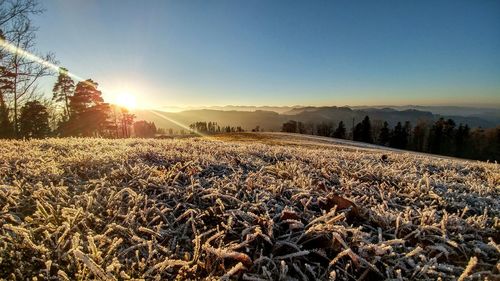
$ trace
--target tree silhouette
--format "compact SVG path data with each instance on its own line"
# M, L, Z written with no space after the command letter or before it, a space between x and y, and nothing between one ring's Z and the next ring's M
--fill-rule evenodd
M333 135L334 131L334 125L332 122L326 123L328 122L322 122L316 126L316 131L317 135L322 136L330 137ZM312 126L314 127L313 124Z
M428 150L429 152L438 154L441 153L442 140L443 136L443 127L444 127L443 123L445 122L443 118L440 118L439 120L435 122L431 128L430 133L429 139Z
M333 137L343 139L347 138L346 137L346 128L343 121L340 121L336 129L333 133Z
M108 116L110 112L110 108L109 104L105 103L102 97L102 93L97 88L98 84L90 79L79 82L76 86L73 96L69 97L70 101L70 118L68 124L65 129L66 131L65 135L82 136L93 136L106 135L106 129L109 128Z
M423 121L419 121L415 126L413 129L411 145L411 149L418 151L425 151L425 146L427 138L427 127L428 127L427 123Z
M452 119L444 120L444 118L441 118L435 122L431 129L429 140L429 150L431 153L449 155L453 152L453 143L455 122Z
M122 135L125 139L126 138L130 137L130 129L132 125L135 118L135 115L130 113L126 108L121 108L121 123ZM155 128L155 134L156 132L156 126Z
M406 121L405 124L402 129L401 141L401 148L405 149L407 148L410 141L411 131L411 123L408 121Z
M468 125L463 126L465 125L460 124L456 132L455 137L455 149L456 147L455 155L462 157L463 157L469 153L467 149L468 144L470 136L470 129Z
M63 104L64 113L63 117L63 121L68 121L70 114L70 106L69 108L70 98L73 93L75 87L74 82L68 75L68 69L60 67L59 71L59 75L56 83L53 88L53 101Z
M403 131L403 127L401 123L402 122L398 122L393 131L391 135L390 142L390 146L396 148L403 148L402 143Z
M305 129L302 123L292 120L282 124L282 132L295 133L300 133L305 131Z
M0 138L11 138L13 135L13 128L12 123L9 118L9 114L8 109L5 103L2 95L0 93Z
M28 102L21 108L19 121L20 127L20 133L22 137L31 138L42 138L48 136L50 129L48 120L49 116L46 107L36 100Z
M389 144L390 138L390 130L386 121L385 123L384 121L383 126L380 130L379 136L378 139L378 143L385 146Z
M154 123L141 120L142 121L137 121L133 123L133 127L134 133L135 136L141 138L151 138L155 136L157 131L157 129Z
M352 134L352 139L355 141L363 141L362 138L362 127L361 123L358 123L354 128Z
M443 145L440 152L446 155L451 155L454 153L455 149L454 143L455 133L455 128L456 124L452 119L448 119L444 124L443 131Z
M14 133L13 129L13 125L9 117L9 109L5 102L5 96L13 91L13 80L14 74L10 72L4 67L0 66L0 138L8 138L12 137Z
M369 143L373 143L372 131L371 126L370 120L368 116L365 116L364 120L362 122L362 141Z
M370 120L368 116L364 116L366 117L359 123L354 127L353 134L353 140L358 141L369 143L373 143L373 140L371 130L371 125Z

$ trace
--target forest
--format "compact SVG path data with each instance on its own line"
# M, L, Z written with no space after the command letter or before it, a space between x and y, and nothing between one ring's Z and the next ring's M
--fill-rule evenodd
M307 134L346 139L395 148L455 157L488 161L500 161L500 127L484 129L480 128L471 128L466 124L456 124L454 120L441 118L434 122L426 121L421 121L413 126L410 121L398 122L392 129L386 121L377 120L372 122L367 115L362 121L353 126L350 132L342 121L337 124L332 123L304 123L292 120L283 124L281 132Z

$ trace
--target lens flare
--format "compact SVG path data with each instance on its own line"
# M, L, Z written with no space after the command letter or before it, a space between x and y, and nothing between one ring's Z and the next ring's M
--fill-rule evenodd
M49 68L50 68L57 72L60 70L60 67L35 55L16 46L12 44L1 38L0 39L0 47L1 47L5 50L15 55L20 56L27 59ZM78 82L86 80L70 72L67 72L68 77L69 76Z
M117 95L116 95L113 102L120 106L124 107L128 109L135 109L137 106L137 102L136 98L133 94L127 93L121 93Z
M152 113L157 116L161 118L171 122L185 129L190 132L192 132L200 136L206 136L206 135L199 132L194 131L190 128L184 124L181 123L173 119L167 117L153 110L148 110L148 112Z

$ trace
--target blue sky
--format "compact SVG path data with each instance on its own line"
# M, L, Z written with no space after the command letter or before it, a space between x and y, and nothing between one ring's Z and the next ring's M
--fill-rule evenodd
M244 1L148 1L46 0L41 2L47 11L34 21L39 26L38 49L43 52L52 51L63 66L79 76L96 80L108 93L130 92L137 96L143 106L191 106L236 104L243 105L350 105L405 104L500 105L500 1L485 0L473 1L280 1L248 0Z

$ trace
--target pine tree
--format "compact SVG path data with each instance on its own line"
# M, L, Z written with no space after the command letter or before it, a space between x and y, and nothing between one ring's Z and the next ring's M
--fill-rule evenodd
M340 121L336 130L334 131L333 136L333 137L343 139L347 138L346 137L346 128L343 121Z
M354 142L355 141L362 141L362 133L363 129L362 128L362 124L360 123L358 123L354 128L352 133Z
M446 155L453 155L455 151L456 150L454 141L455 139L455 132L456 132L455 128L456 124L452 119L448 119L444 124L443 131L443 142L442 153Z
M390 130L386 121L385 123L384 121L383 126L380 131L380 133L378 139L378 143L385 146L389 144L390 138Z
M365 117L361 122L356 125L353 131L353 140L358 141L369 143L373 143L373 140L371 130L371 125L370 120L368 116L365 116Z
M373 139L372 135L371 126L370 120L368 116L365 116L365 117L361 123L362 127L362 141L365 142L369 143L373 143Z
M460 124L456 132L455 137L455 142L456 150L454 154L460 157L464 157L469 154L468 153L467 148L469 144L470 133L470 129L468 125L466 125Z
M441 118L435 122L432 127L430 133L428 147L429 152L437 154L440 154L442 150L443 142L443 133L445 121L443 118Z
M110 113L110 108L109 104L105 103L102 97L102 93L97 88L98 84L89 78L88 80L79 82L75 88L74 95L69 98L70 118L68 124L63 129L64 135L83 136L101 136L109 134L109 125L108 116Z
M68 69L60 67L59 71L59 75L56 83L53 88L53 100L63 104L64 113L63 117L63 121L68 121L70 114L70 106L69 108L70 98L73 93L75 87L74 82L68 75Z
M49 115L47 111L47 108L37 101L29 101L21 108L20 113L19 123L20 127L20 133L22 137L31 138L42 138L47 136L50 132L49 121L48 122Z
M411 145L411 149L418 151L424 151L427 138L428 125L423 121L419 121L413 129Z
M401 146L400 148L404 149L408 148L408 145L410 141L411 131L411 123L408 121L406 121L404 126L403 127L401 137Z
M401 123L402 122L398 122L394 129L390 139L390 146L396 148L402 148L402 145L403 127Z

